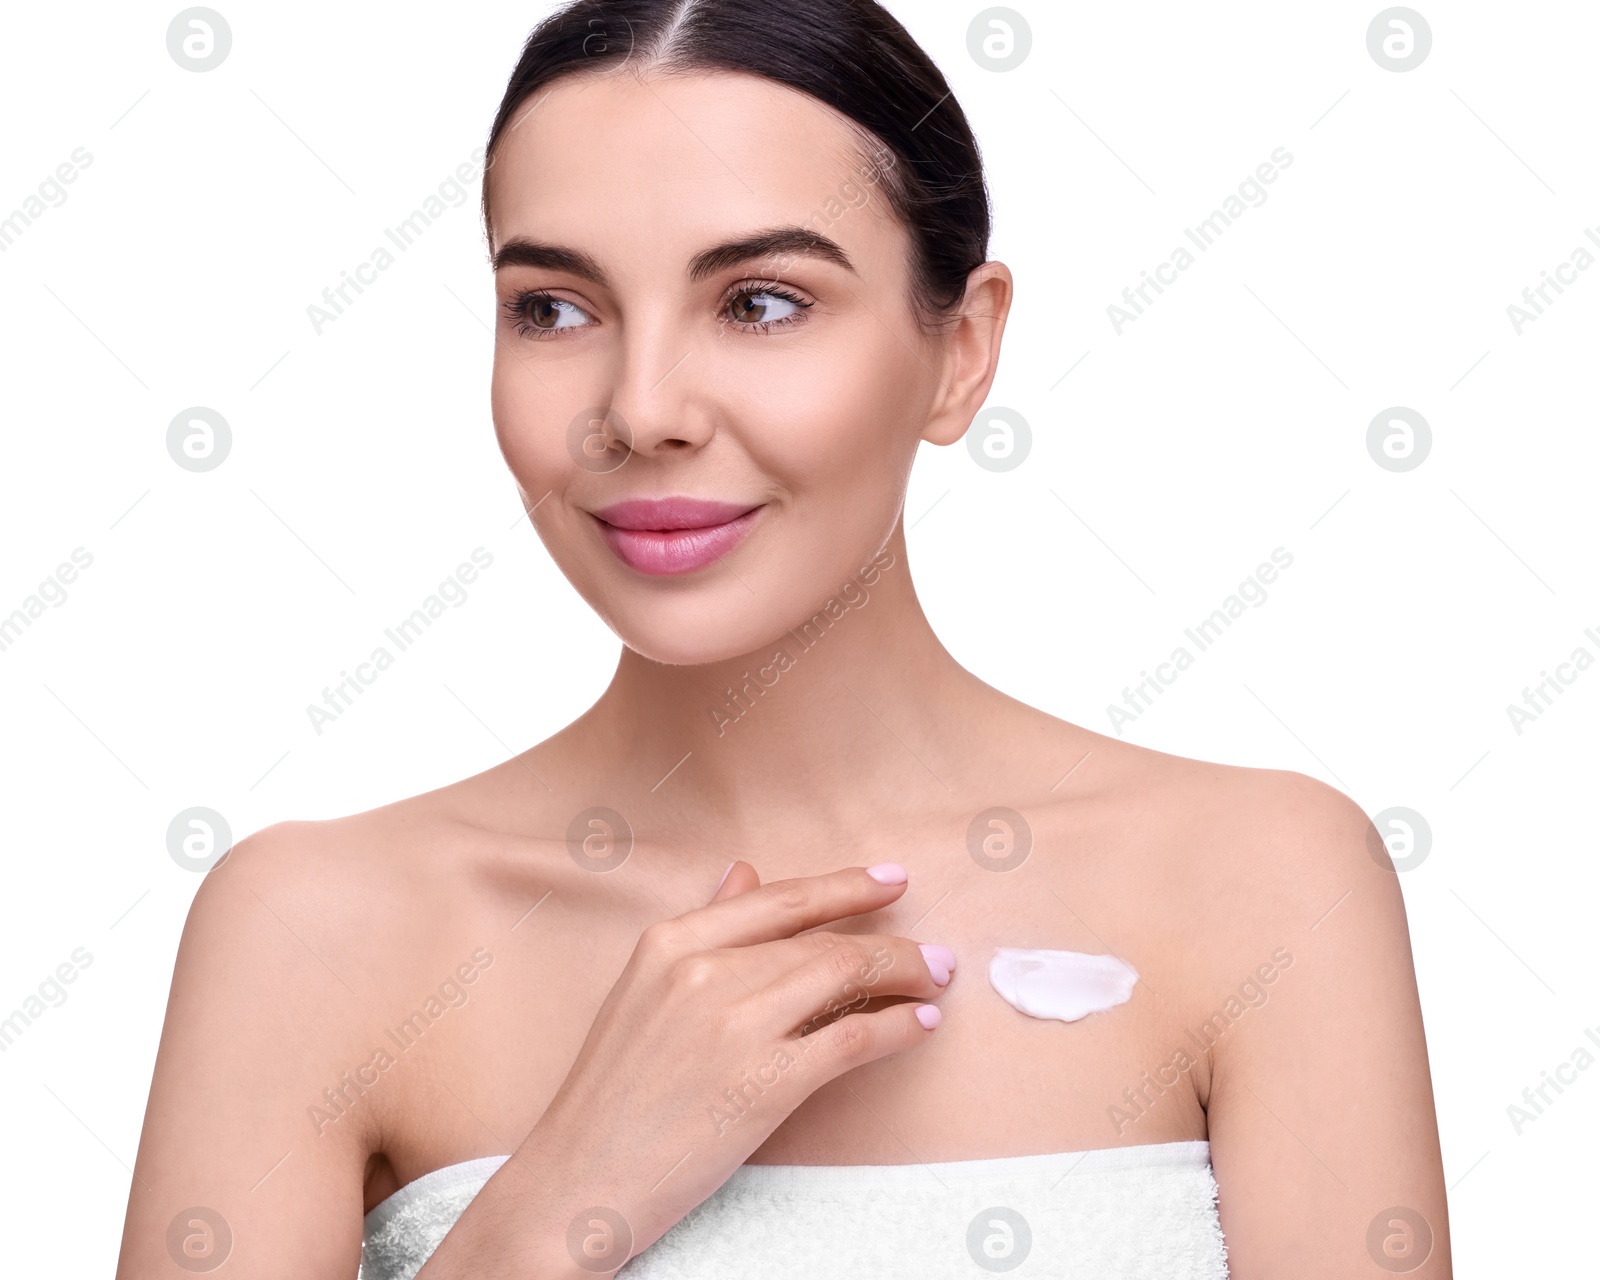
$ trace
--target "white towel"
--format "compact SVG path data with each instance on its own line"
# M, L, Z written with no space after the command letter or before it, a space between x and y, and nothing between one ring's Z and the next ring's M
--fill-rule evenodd
M1226 1280L1227 1266L1207 1141L1193 1141L1019 1157L887 1166L740 1166L723 1186L615 1274L622 1280L827 1280L834 1276L860 1280L926 1280L1004 1272L1029 1280L1057 1277L1085 1280ZM361 1280L411 1280L476 1194L507 1157L492 1156L442 1168L402 1188L366 1215Z

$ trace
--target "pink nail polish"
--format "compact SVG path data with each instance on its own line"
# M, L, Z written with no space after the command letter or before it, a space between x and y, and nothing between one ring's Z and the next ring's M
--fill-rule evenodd
M936 985L942 987L948 984L955 962L954 952L948 947L938 944L919 944L919 948L928 966L932 979Z
M882 863L866 868L866 873L881 884L888 885L896 885L906 883L907 879L907 873L904 867L896 863Z
M737 860L733 861L727 867L718 882L715 890L714 888L713 897L718 892L725 882L734 865L736 864Z
M940 1025L942 1015L940 1010L937 1006L929 1004L918 1005L914 1012L920 1024L926 1029L931 1031Z
M942 944L920 944L924 955L946 968L952 970L956 967L956 957L952 949Z

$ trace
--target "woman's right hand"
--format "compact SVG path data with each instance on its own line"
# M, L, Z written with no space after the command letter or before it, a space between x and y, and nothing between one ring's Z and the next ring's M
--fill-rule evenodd
M890 935L803 931L884 908L903 895L906 872L895 863L761 884L750 864L736 861L708 905L648 926L605 999L565 1080L525 1142L467 1210L417 1280L448 1276L477 1252L467 1241L519 1220L547 1238L524 1238L507 1254L573 1274L609 1274L652 1243L721 1185L812 1092L851 1069L925 1042L938 1024L939 1010L928 1003L948 982L955 958L949 949ZM539 1201L536 1214L516 1213L517 1187ZM867 1001L884 996L913 998L868 1010Z

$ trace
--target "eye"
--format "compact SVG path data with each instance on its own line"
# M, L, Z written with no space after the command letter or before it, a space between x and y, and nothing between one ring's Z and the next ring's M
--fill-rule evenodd
M804 310L815 305L774 282L746 282L726 296L723 311L730 326L765 333L774 328L804 322ZM575 303L541 290L521 290L503 304L508 320L521 336L534 339L552 338L558 331L579 328L592 321L592 317Z
M507 317L521 336L542 338L558 330L581 327L587 314L574 303L539 290L524 290L517 293L504 304Z
M767 332L772 328L803 322L803 311L813 305L775 283L746 283L737 287L725 303L725 310L733 316L733 326Z

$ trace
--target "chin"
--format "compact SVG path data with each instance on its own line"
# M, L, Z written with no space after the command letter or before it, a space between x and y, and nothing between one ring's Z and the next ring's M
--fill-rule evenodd
M730 592L722 588L682 595L670 601L632 599L618 607L597 608L603 620L627 647L650 661L677 666L700 666L730 661L748 655L770 656L769 650L789 642L786 616L774 613L770 603L761 603L736 581L729 580Z

